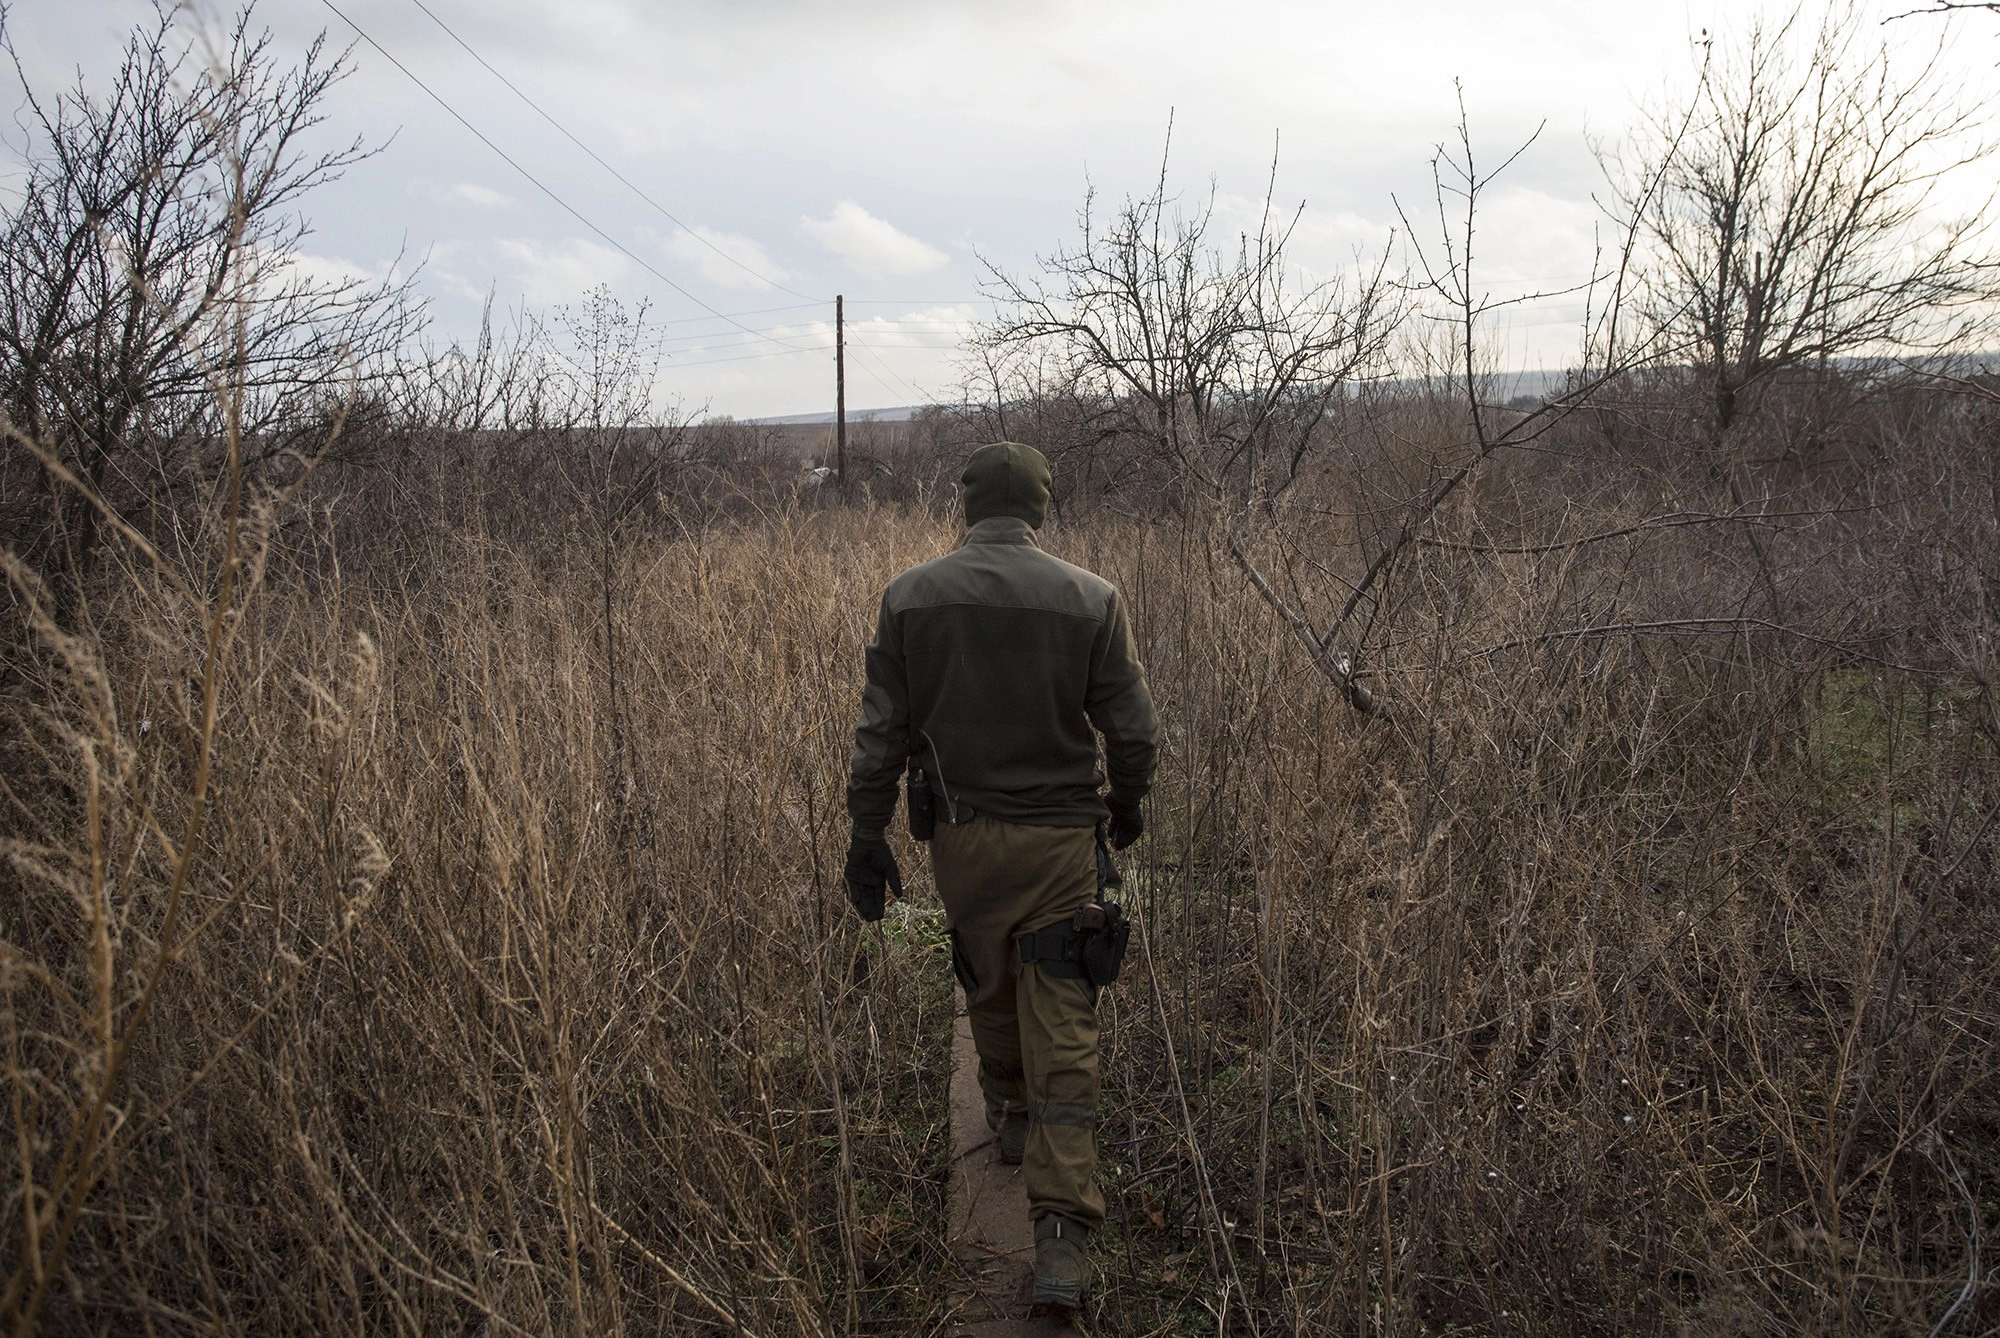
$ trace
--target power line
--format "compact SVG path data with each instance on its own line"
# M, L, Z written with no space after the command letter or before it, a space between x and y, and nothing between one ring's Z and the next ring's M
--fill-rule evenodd
M463 116L330 0L320 1L449 114L518 173L565 211L622 254L670 288L712 315L748 333L758 333L699 298L664 274L587 217L542 182ZM769 342L796 349L801 347L770 335L763 335Z
M663 344L682 344L691 347L725 347L736 344L760 343L767 334L785 333L796 340L820 336L825 331L803 328L804 323L754 330L754 337L745 337L738 331L724 330L691 334L665 336L659 341Z
M823 353L831 351L831 345L818 346L802 346L755 354L736 355L728 357L681 362L669 358L663 365L663 370L667 371L735 361L792 356L801 353Z
M893 398L902 394L879 377L873 369L864 364L857 364L865 374Z
M760 343L765 334L784 333L795 339L824 337L826 322L796 322L791 324L757 328L750 337L735 331L702 332L665 336L660 341L663 346L680 345L685 353L706 349L722 349ZM945 331L891 329L878 333L901 336L905 342L891 342L881 338L869 346L876 348L946 351L958 348L961 342Z
M683 222L621 173L545 110L475 50L421 0L410 0L470 56L566 138L660 214L717 255L764 283L787 293L822 303L825 301L793 289L759 272L724 250Z
M722 312L661 272L555 192L498 145L330 0L321 2L467 130L557 206L656 279L709 314L704 317L677 318L660 324L682 324L721 320L752 339L715 346L723 348L761 341L779 345L778 352L727 356L673 364L683 367L828 351L826 346L799 345L770 333L785 326L753 329L738 317L804 309L800 306L767 308L737 313ZM481 56L421 0L412 0L439 28L534 111L652 208L719 256L771 287L807 299L807 306L824 306L824 301L774 281L701 236L618 171ZM989 298L955 299L857 299L870 305L957 306L993 302ZM853 340L869 359L919 401L926 397L923 392L892 369L871 346ZM870 323L896 328L926 326L951 328L965 323L919 318L879 319ZM944 350L951 345L905 344L885 347ZM892 395L899 393L868 367L868 375ZM926 331L913 328L901 332L923 338ZM676 341L699 341L700 335L676 336Z
M849 323L856 328L919 338L947 338L970 327L972 322L939 322L915 320L891 320L873 318L861 323ZM758 334L795 331L807 326L824 326L828 323L822 319L801 319L764 327L755 327L749 332ZM697 332L666 336L673 341L696 341L744 332L736 331ZM652 324L663 326L673 324L706 323L714 321L714 317L699 317L673 321L657 321ZM752 312L731 313L739 318L766 313ZM779 312L803 308L778 308Z
M658 325L697 323L721 319L733 321L735 318L824 307L824 302L815 301L806 303L742 311L707 316L675 318L654 322Z
M892 369L888 365L871 346L860 341L850 339L848 342L861 349L879 366L908 391L916 401L924 401L927 397L923 392ZM875 378L880 385L880 378ZM885 384L884 389L890 389Z
M943 337L978 325L976 320L950 320L922 317L871 317L849 324L854 328L864 329L885 328L886 332L907 334L919 337ZM785 306L739 311L718 316L685 317L652 322L660 326L706 323L721 319L745 318L760 315L819 309L825 304L815 302ZM757 327L746 332L757 333L795 329L802 325L826 325L824 318L789 322L767 327ZM712 336L698 333L670 336L674 340L696 340Z

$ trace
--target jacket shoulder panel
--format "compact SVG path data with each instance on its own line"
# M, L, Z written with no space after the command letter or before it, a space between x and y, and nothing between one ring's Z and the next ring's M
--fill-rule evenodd
M892 612L950 604L967 604L1036 609L1096 620L1107 617L1116 596L1112 583L1089 571L1025 544L971 544L905 571L889 582L884 601Z

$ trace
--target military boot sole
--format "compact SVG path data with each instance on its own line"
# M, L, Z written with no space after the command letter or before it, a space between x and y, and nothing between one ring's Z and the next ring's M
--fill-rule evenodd
M1052 1281L1036 1278L1029 1299L1031 1314L1048 1318L1068 1320L1074 1317L1083 1307L1085 1288L1080 1284Z
M1029 1303L1035 1310L1052 1309L1074 1313L1083 1306L1088 1290L1088 1283L1081 1279L1035 1274L1032 1280Z

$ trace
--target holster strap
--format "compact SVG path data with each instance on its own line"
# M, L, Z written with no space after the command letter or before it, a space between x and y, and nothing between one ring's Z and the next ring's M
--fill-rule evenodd
M1094 1130L1098 1123L1098 1114L1094 1108L1082 1104L1057 1102L1030 1103L1028 1116L1032 1122L1044 1125L1074 1127Z
M1079 937L1069 922L1060 922L1023 935L1018 940L1021 963L1037 965L1046 975L1056 978L1088 979L1079 956Z

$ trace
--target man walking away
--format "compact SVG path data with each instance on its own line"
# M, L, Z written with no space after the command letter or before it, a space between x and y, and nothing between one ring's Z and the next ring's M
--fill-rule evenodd
M845 869L849 894L864 919L880 918L886 885L900 891L900 873L884 834L907 766L913 834L931 840L932 866L950 930L954 970L964 988L987 1110L1004 1161L1022 1165L1037 1244L1032 1299L1037 1308L1075 1309L1089 1284L1088 1236L1105 1218L1104 1198L1095 1181L1100 1056L1095 994L1114 975L1124 940L1115 909L1097 906L1099 832L1121 850L1144 832L1140 801L1150 787L1158 753L1154 710L1119 592L1101 577L1042 552L1032 535L1045 520L1051 475L1045 458L1031 447L1003 441L976 450L961 477L967 533L956 551L901 573L887 586L866 660L866 683L847 796L853 835Z

